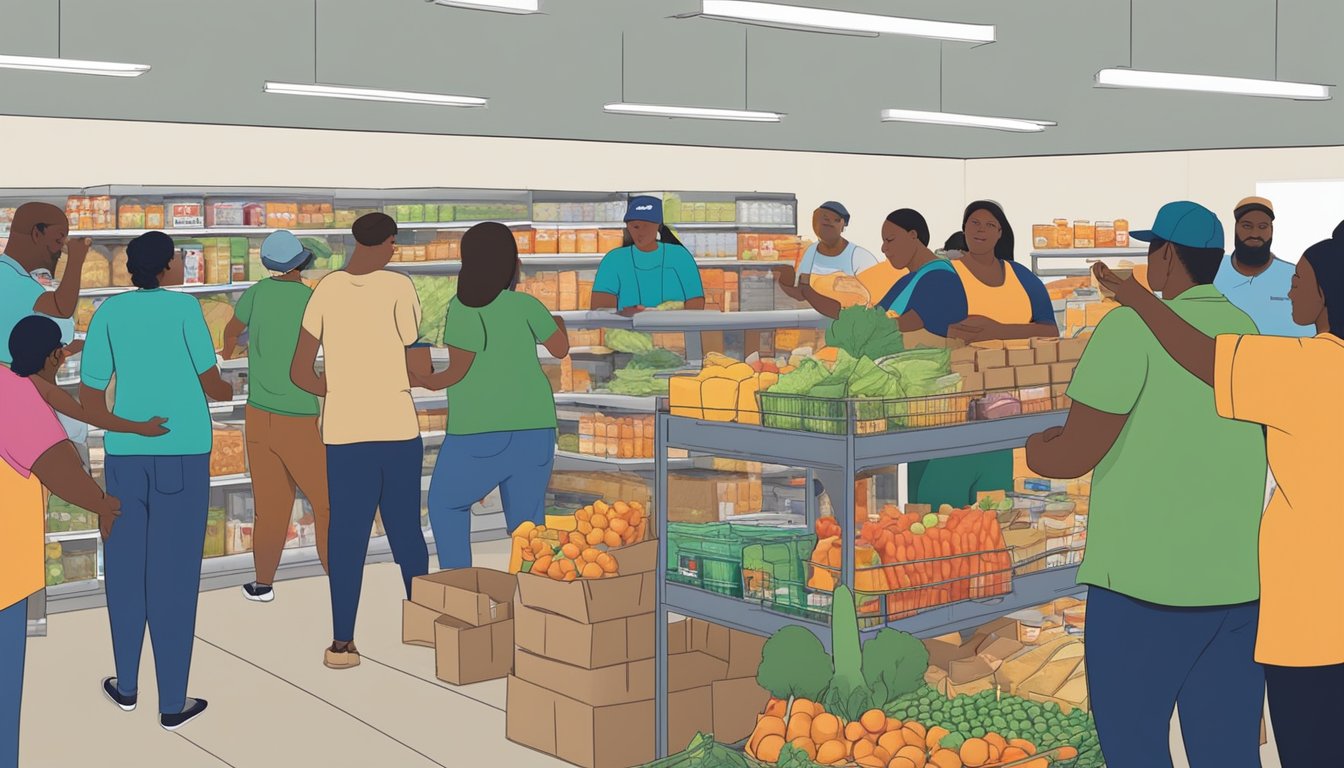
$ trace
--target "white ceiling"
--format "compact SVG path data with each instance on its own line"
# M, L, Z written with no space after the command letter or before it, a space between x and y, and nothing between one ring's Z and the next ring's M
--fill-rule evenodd
M1223 148L1344 144L1344 92L1327 102L1297 102L1229 96L1093 89L1097 69L1130 63L1130 0L774 0L793 4L997 25L999 42L981 47L898 37L867 38L759 28L674 16L698 10L699 0L541 0L545 15L521 16L448 8L416 0L318 0L316 80L327 83L489 97L488 109L461 109L264 95L263 80L314 81L314 0L0 0L4 32L0 54L55 56L60 5L60 53L66 57L151 64L151 72L133 80L0 70L0 114L568 139L963 158ZM1134 0L1134 67L1271 79L1275 71L1275 6L1279 8L1278 74L1281 78L1344 84L1339 30L1344 29L1344 1L1320 0ZM941 52L941 108L950 111L1057 121L1058 126L1038 135L878 122L881 108L939 109ZM626 101L777 110L788 114L780 124L744 124L606 115L601 105L620 100L623 78ZM247 152L247 147L164 147L165 152ZM627 51L622 79L621 34Z

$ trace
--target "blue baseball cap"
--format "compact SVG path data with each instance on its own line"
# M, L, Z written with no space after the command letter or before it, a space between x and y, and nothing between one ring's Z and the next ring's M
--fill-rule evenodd
M663 223L662 201L656 197L648 196L638 196L630 199L624 219L625 222L636 221L644 221L659 225Z
M845 206L839 202L835 201L826 201L819 206L819 209L830 211L841 217L847 226L850 222L851 218L850 214Z
M287 273L301 266L312 257L312 252L305 248L297 237L287 230L277 230L265 238L261 247L261 261L266 268L274 272Z
M1213 212L1201 205L1188 201L1167 203L1161 208L1151 229L1130 232L1130 238L1144 242L1159 239L1192 248L1224 249L1224 234L1222 224Z

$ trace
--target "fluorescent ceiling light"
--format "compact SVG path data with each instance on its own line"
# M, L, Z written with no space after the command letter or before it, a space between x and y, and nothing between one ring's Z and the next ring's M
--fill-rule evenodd
M849 34L874 35L886 34L911 36L953 41L988 43L995 41L995 26L936 21L821 9L817 8L735 0L703 0L701 16L713 19L808 30Z
M264 93L309 96L316 96L345 99L460 107L485 107L488 102L485 98L439 94L312 84L301 84L274 82L267 81L264 85Z
M773 112L709 108L621 103L611 103L604 106L606 113L664 117L757 122L780 122L783 114Z
M539 13L539 0L431 0L440 5L479 10L484 10L518 14L532 14Z
M1145 71L1122 68L1112 68L1099 71L1095 80L1097 87L1134 88L1205 92L1264 97L1288 98L1298 100L1329 100L1331 96L1329 90L1330 86L1306 83L1165 72Z
M58 58L46 58L8 55L0 55L0 68L56 72L63 73L123 77L136 77L150 70L150 65L95 61L88 61Z
M883 109L881 113L881 121L886 122L907 122L982 128L1018 132L1041 132L1047 127L1056 126L1055 122L937 112L897 109Z

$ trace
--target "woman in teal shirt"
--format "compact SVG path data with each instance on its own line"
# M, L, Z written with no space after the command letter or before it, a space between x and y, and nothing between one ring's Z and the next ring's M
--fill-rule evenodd
M662 221L662 201L652 196L639 196L630 200L625 218L627 232L624 245L607 253L599 266L593 288L591 309L615 309L622 314L629 316L667 302L684 302L686 309L703 309L705 304L704 293L697 265L692 255Z
M475 225L464 235L458 293L448 307L443 340L449 351L449 368L422 378L419 384L432 390L447 389L448 415L446 434L433 471L428 498L429 516L442 569L471 567L471 507L498 486L509 531L525 521L543 524L545 500L555 456L557 418L552 391L538 358L536 346L541 343L555 359L568 356L569 342L563 323L532 296L512 290L520 267L515 239L509 228L494 222Z

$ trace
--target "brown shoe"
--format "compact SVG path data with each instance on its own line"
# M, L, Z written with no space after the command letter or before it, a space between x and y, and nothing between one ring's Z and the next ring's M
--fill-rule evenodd
M353 643L347 645L345 649L339 651L335 643L324 651L324 665L329 668L339 670L350 669L360 665L360 655Z

